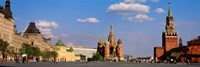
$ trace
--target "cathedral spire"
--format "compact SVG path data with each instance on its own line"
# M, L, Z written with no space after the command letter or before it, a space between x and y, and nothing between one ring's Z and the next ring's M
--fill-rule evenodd
M12 13L10 7L10 0L6 0L5 9L4 8L5 18L9 19L10 18L12 18L13 20Z
M169 7L168 10L168 16L170 17L174 16L172 14L171 6L171 2L169 0L168 7Z
M110 28L110 33L108 37L108 41L109 41L111 46L115 46L116 45L115 40L113 29L113 25L111 23Z
M113 25L111 23L110 27L110 31L113 31Z

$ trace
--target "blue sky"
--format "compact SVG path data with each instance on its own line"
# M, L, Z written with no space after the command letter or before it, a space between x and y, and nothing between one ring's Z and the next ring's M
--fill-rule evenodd
M71 45L78 45L91 48L96 48L98 42L100 38L106 40L109 33L109 27L111 23L114 27L114 30L116 41L121 37L123 44L123 49L125 54L133 55L135 57L143 56L141 57L149 56L153 56L153 47L162 45L161 39L162 33L165 29L165 19L167 15L168 9L168 0L10 0L14 19L17 26L18 31L23 32L28 25L30 21L35 21L38 27L41 31L43 35L47 37L51 37L54 45L57 39L62 39L66 44ZM171 0L171 6L173 14L175 21L175 32L176 30L182 39L185 46L187 41L199 36L200 30L199 32L200 24L200 0ZM4 5L5 0L0 0L0 5Z

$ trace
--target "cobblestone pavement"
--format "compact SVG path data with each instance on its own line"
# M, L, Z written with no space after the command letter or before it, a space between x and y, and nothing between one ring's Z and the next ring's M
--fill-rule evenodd
M49 62L36 62L34 63L29 63L21 64L23 63L18 64L14 63L0 63L0 67L200 67L200 64L195 63L187 65L188 64L177 63L179 64L169 64L157 63L159 64L155 63L154 64L150 63L139 63L123 62L86 62L88 63L84 62L61 62L57 63Z

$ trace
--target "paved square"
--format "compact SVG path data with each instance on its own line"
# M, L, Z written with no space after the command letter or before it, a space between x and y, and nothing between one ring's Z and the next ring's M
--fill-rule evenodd
M27 63L23 64L9 63L0 63L0 67L200 67L200 64L189 64L191 65L183 64L164 64L160 63L158 64L144 63L140 63L124 62L87 62L89 63L81 62L61 62L57 63L49 62L37 62L35 63Z

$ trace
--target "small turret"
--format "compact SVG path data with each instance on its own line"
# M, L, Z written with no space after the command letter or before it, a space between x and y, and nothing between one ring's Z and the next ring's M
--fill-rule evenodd
M10 0L6 0L5 9L4 8L5 18L9 19L9 18L13 19L12 14L10 7Z
M179 47L182 47L183 46L181 37L179 40Z

